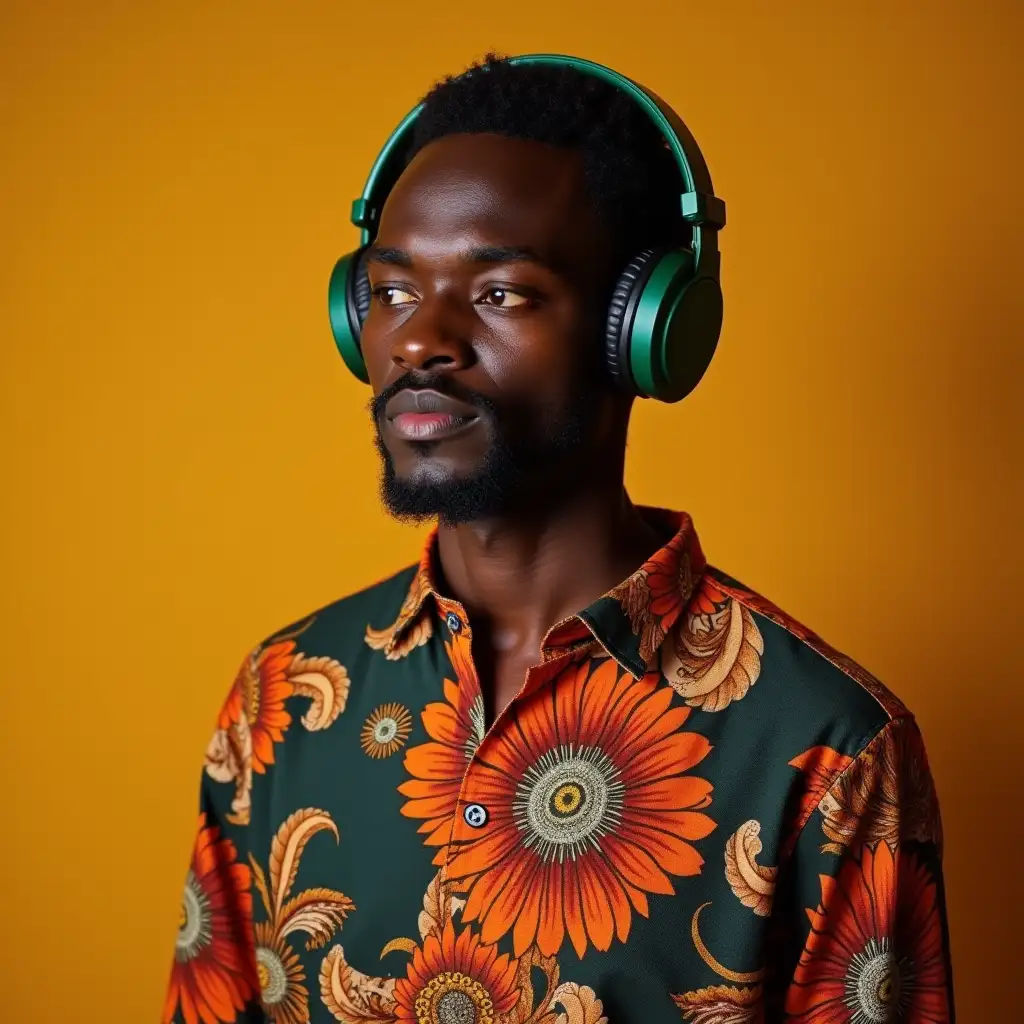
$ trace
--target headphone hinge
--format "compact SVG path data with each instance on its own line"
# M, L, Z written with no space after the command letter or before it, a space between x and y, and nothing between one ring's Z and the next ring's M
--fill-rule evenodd
M360 198L352 201L351 214L351 221L353 225L366 230L371 230L376 220L377 214L377 210L371 205L369 200L364 198Z
M688 192L681 195L681 210L683 217L688 223L720 230L726 225L726 210L724 202L715 195L696 192Z

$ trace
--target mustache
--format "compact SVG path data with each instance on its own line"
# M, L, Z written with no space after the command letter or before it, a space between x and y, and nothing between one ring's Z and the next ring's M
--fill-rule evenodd
M495 403L485 395L463 386L446 373L408 371L385 388L368 402L368 411L375 421L381 422L387 403L398 394L406 389L421 390L432 390L452 399L471 405L493 420L498 417L498 409Z

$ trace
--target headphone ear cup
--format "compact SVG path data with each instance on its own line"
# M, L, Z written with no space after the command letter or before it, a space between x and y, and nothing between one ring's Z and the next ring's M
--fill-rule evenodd
M693 251L685 247L645 250L631 260L618 279L610 301L605 340L606 361L613 378L632 393L670 403L680 401L695 388L712 359L722 326L722 297L716 272L695 272Z
M334 339L340 355L348 368L362 383L370 383L360 345L361 328L370 304L370 293L369 284L362 262L362 252L358 251L341 257L336 263L331 275L328 290L328 311ZM357 280L361 276L363 281L361 286Z
M630 363L630 338L633 319L639 297L654 265L657 261L655 249L648 249L641 252L627 263L617 279L610 298L605 327L605 362L610 375L620 388L629 393L636 393L637 389Z
M651 349L650 364L655 386L652 396L669 403L678 402L694 390L709 367L717 347L723 322L723 298L717 275L703 275L688 283L672 305Z
M369 313L372 300L372 291L366 267L365 253L361 252L355 257L351 279L351 290L352 302L358 323L361 328Z

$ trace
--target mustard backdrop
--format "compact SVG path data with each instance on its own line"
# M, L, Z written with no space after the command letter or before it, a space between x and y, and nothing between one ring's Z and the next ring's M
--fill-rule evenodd
M388 131L435 79L486 52L567 51L610 64L649 85L680 110L703 147L731 218L723 239L727 321L717 360L699 390L681 406L637 408L627 478L635 499L689 509L711 559L772 598L885 679L920 716L944 807L955 976L961 1022L1008 1021L1020 1014L1020 638L1021 270L1019 3L991 0L927 3L517 3L240 3L5 0L0 6L0 367L3 707L0 729L3 1022L158 1020L194 824L200 764L217 709L246 650L270 631L415 559L422 533L392 524L379 510L364 388L346 375L329 336L324 291L334 257L356 244L348 209Z

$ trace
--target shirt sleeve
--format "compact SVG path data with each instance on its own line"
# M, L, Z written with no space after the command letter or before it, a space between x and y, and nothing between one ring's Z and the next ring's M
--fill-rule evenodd
M184 883L174 954L162 1017L163 1024L261 1024L266 1020L259 1003L260 990L252 920L252 875L248 860L249 802L252 774L246 770L252 759L246 756L247 727L240 703L242 672L218 717L218 724L207 750L201 782L196 834Z
M920 731L912 716L889 721L838 774L803 827L794 851L786 914L792 926L789 959L779 972L782 1019L810 1024L852 1021L917 1021L929 1024L950 1024L955 1020L942 866L942 830L937 798Z

